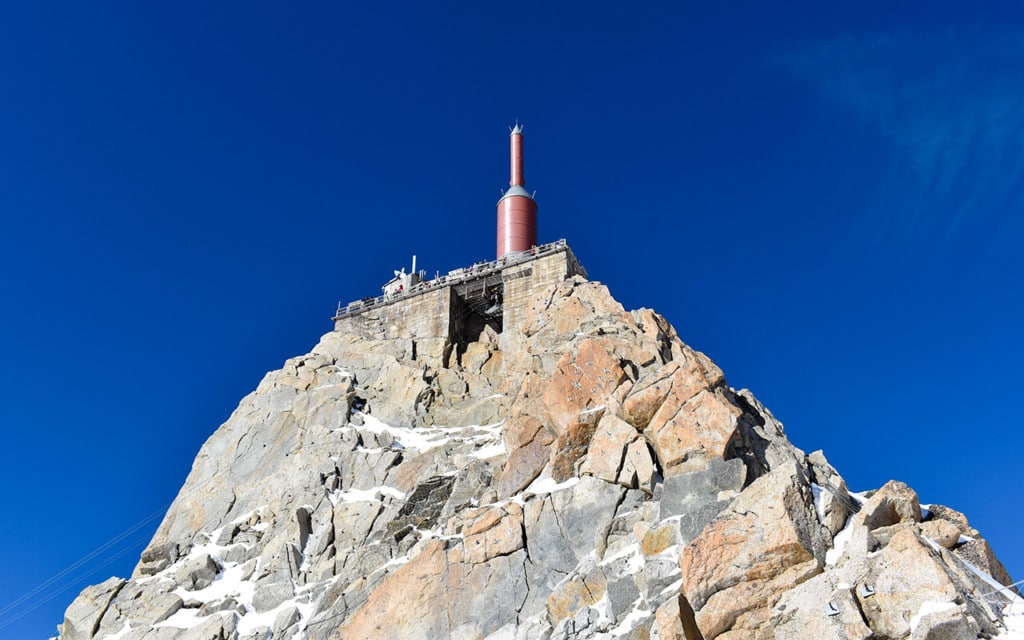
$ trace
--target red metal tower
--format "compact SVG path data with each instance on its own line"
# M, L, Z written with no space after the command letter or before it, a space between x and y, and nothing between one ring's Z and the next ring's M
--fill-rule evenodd
M510 187L497 204L497 259L508 253L528 250L537 244L537 204L525 188L522 127L517 123L510 133Z

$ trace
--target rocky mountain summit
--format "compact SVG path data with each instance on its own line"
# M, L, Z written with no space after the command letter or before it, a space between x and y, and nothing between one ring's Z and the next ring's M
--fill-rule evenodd
M625 311L604 286L574 276L533 299L518 326L484 327L475 341L449 349L441 361L417 357L416 340L333 330L307 354L270 373L202 447L179 494L129 579L115 578L88 588L69 606L58 634L64 640L461 638L518 639L896 639L933 640L1013 637L1024 608L990 547L963 514L939 505L922 506L912 489L895 480L875 491L855 495L821 452L806 454L789 443L780 424L750 392L731 389L716 364L683 343L664 319L650 310Z

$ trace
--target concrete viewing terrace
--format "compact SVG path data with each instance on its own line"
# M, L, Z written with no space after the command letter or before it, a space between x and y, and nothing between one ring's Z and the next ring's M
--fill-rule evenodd
M476 281L497 274L507 268L561 252L568 252L577 273L586 273L575 258L565 239L559 240L534 247L527 251L509 253L496 260L476 263L468 267L456 269L434 279L422 281L401 292L353 301L344 306L339 302L334 321L392 304L397 301L412 298L437 289L454 285Z

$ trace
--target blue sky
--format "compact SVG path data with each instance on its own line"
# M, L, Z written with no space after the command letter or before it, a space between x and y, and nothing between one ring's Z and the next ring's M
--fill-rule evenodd
M990 540L1014 577L1022 578L1021 419L1024 208L1024 14L1017 3L879 3L699 4L521 3L516 6L306 3L297 8L261 2L109 2L98 5L55 1L0 6L0 342L4 445L0 450L4 507L0 528L0 635L13 638L46 638L80 588L113 575L127 575L157 522L146 520L173 500L199 447L267 371L308 350L326 330L337 302L370 295L413 254L431 274L493 257L495 204L507 180L507 126L525 122L528 187L537 190L541 241L567 238L586 268L628 308L652 307L670 318L685 341L717 361L732 386L750 388L783 421L793 442L807 452L821 448L855 489L872 489L895 477L915 487L923 500L961 509Z

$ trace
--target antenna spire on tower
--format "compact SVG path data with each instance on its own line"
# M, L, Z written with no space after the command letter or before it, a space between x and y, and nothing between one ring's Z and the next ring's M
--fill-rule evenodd
M498 202L497 258L500 258L507 253L528 250L537 244L537 205L533 197L525 189L523 138L523 126L516 120L515 126L510 129L510 187Z

